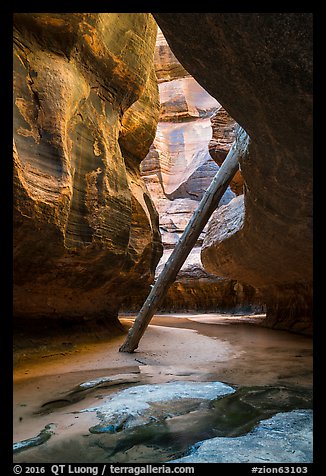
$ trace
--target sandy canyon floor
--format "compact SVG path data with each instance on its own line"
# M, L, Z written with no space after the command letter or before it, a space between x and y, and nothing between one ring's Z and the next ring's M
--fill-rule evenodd
M312 339L284 331L271 330L260 326L263 316L238 316L222 314L162 314L155 316L135 352L129 355L118 351L126 336L121 334L111 339L104 338L92 343L67 345L64 351L61 344L56 351L45 346L29 358L25 357L18 359L14 371L14 462L86 463L91 462L111 462L122 463L183 461L211 461L212 456L191 459L191 446L200 441L219 438L233 438L233 443L259 426L260 422L284 411L304 421L312 408ZM307 448L293 446L289 438L291 427L280 446L287 446L293 462L307 462ZM120 316L121 322L126 329L133 323L133 316ZM255 439L249 443L254 461L257 443ZM264 460L272 462L276 450L272 448ZM235 461L226 453L217 462ZM299 427L298 441L308 440Z

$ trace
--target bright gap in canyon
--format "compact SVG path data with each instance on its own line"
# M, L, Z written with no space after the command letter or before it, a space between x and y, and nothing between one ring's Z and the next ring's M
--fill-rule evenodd
M14 291L13 295L14 327L13 459L15 464L91 464L88 474L96 474L96 464L136 464L247 463L269 466L280 462L304 470L313 462L312 343L312 13L14 13L14 107ZM245 131L247 141L236 172L133 352L119 352L138 314L203 197L234 144L242 145L240 131Z

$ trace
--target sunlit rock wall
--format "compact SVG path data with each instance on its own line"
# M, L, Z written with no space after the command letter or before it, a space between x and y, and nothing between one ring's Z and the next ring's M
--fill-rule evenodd
M149 284L162 251L158 226L158 217L139 171L139 164L147 154L155 135L159 112L159 99L153 59L157 27L151 14L84 13L65 14L49 13L20 13L14 15L14 315L21 317L47 317L71 319L115 318L121 302L130 289L141 289Z
M209 143L209 152L211 156L218 165L221 166L229 151L231 146L235 139L236 133L236 126L237 124L233 118L227 113L222 106L217 113L211 118L212 130L213 130L212 137ZM243 185L243 179L240 168L236 173L231 181L230 186L231 190L237 195L244 194Z
M166 247L175 245L178 240L203 194L209 185L218 168L217 164L212 159L209 152L208 145L212 137L211 117L215 115L221 108L220 104L213 98L185 71L172 53L159 29L155 52L155 67L159 85L161 108L160 117L155 138L148 155L141 165L142 176L154 201L160 217L160 227L163 242ZM234 195L229 190L225 201Z
M226 112L182 67L171 51L159 29L155 53L155 68L159 83L161 111L155 139L148 155L141 165L142 175L159 213L160 229L165 250L156 272L158 276L171 251L183 232L198 204L226 156L235 138L236 123ZM205 309L209 310L224 309L234 309L252 303L255 292L251 286L244 287L245 291L237 293L242 285L235 280L229 280L207 273L202 267L199 250L205 234L205 229L197 243L197 247L193 250L178 275L176 281L170 288L162 308L170 310ZM231 188L235 185L235 193L229 188L222 199L221 204L226 204L238 193L243 193L238 182L232 182ZM129 308L134 305L128 300ZM132 292L136 301L138 296Z

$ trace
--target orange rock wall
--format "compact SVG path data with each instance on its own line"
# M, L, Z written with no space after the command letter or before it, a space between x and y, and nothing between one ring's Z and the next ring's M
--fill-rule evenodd
M72 319L115 318L122 300L131 287L141 288L151 282L156 265L162 253L156 212L139 171L139 164L147 154L155 135L159 112L159 99L153 59L157 27L151 14L84 13L65 14L47 13L16 13L14 17L14 314L20 317L44 317Z

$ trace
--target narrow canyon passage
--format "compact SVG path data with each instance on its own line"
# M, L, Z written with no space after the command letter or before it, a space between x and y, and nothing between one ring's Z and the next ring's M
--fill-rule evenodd
M15 463L286 463L311 463L313 458L312 287L312 13L14 13L13 36L13 133L14 194L13 213L13 301L14 347L13 457ZM149 293L158 296L163 287L159 277L188 226L193 232L203 198L212 195L210 185L234 153L235 158L219 202L208 208L185 260L166 293L134 353L120 352Z
M200 441L220 437L234 438L248 434L260 421L282 412L308 412L312 407L312 343L309 337L259 327L257 323L262 317L209 314L169 314L155 316L142 341L142 349L132 354L117 353L125 335L91 344L73 346L65 351L44 351L28 361L17 364L14 375L14 439L16 443L38 436L44 428L49 428L50 438L45 443L23 449L17 444L14 462L165 462L180 458L189 453L192 445ZM291 461L311 462L311 438L308 424L301 449L298 445L293 451ZM276 457L266 442L261 454L250 453L250 444L246 447L248 461L259 461L259 457L271 462ZM148 409L137 408L139 401L145 401L149 385L157 394ZM121 322L129 327L133 320L131 316L121 317ZM220 399L214 386L225 385ZM118 392L133 390L129 399ZM282 434L284 447L290 434ZM170 396L166 385L171 385L174 393ZM124 405L128 406L128 419L124 413ZM115 394L119 405L114 406Z

